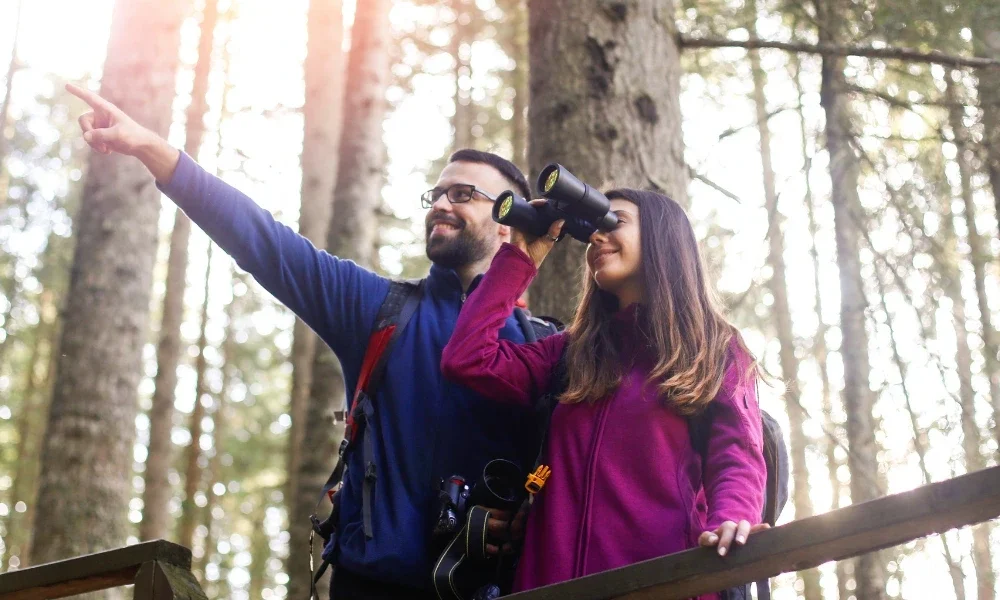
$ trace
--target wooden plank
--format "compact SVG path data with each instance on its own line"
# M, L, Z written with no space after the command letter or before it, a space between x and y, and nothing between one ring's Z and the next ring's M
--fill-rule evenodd
M54 598L90 591L131 584L140 567L147 562L159 562L190 570L191 564L191 551L182 546L161 540L156 540L112 550L54 562L5 573L0 576L0 595L1 599ZM40 596L30 591L35 588L42 588L46 591Z
M510 596L510 600L606 600L617 598L624 600L681 600L787 572L803 570L834 560L839 560L907 542L925 536L984 521L1000 515L1000 466L985 470L797 521L754 535L745 547L735 547L727 557L719 557L712 549L698 548Z

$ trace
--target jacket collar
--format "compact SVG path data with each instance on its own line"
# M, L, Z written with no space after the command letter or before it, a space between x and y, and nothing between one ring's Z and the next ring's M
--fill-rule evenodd
M443 267L432 263L427 280L428 286L434 295L446 299L453 299L460 302L477 287L484 275L480 274L475 277L467 290L463 290L460 278L455 270Z

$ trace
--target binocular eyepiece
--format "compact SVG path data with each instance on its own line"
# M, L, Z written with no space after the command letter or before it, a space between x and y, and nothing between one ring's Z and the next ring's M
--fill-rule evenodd
M583 182L561 165L552 162L540 172L537 184L540 193L547 201L543 204L536 205L508 190L499 195L493 207L493 218L496 222L513 227L535 237L545 235L553 222L564 218L565 224L560 238L567 234L585 243L596 230L610 231L618 226L618 218L610 209L610 200L600 192Z

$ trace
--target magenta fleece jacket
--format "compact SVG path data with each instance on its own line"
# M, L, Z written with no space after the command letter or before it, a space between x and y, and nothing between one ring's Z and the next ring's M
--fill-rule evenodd
M534 500L527 524L525 543L515 580L515 592L534 588L693 548L702 531L714 529L726 520L760 522L764 498L766 468L763 455L761 420L754 382L744 377L750 359L733 344L723 386L713 402L718 404L712 423L705 464L692 446L686 419L658 401L645 379L654 362L645 349L634 308L614 316L622 351L631 354L633 365L614 394L593 403L559 404L553 414L543 461L552 468L552 476ZM537 273L531 259L515 247L505 243L480 284L467 299L441 360L444 376L498 402L531 405L548 389L549 381L566 343L566 334L548 337L532 344L517 344L498 339L498 333L516 302Z

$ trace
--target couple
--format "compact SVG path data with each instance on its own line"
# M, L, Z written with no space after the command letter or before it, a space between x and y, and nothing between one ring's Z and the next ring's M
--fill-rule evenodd
M551 374L564 355L568 379L552 417L543 459L553 473L528 513L514 590L530 589L702 545L716 547L721 555L759 528L765 475L760 415L755 392L756 364L737 331L714 306L690 222L678 204L661 194L628 189L607 192L620 226L593 236L587 252L587 284L575 318L567 331L529 344L512 310L554 243L562 224L554 223L547 236L530 240L491 220L492 201L506 188L531 197L524 175L510 162L491 153L462 149L453 155L432 189L420 198L427 209L427 254L433 263L414 313L393 347L369 425L376 478L373 490L363 484L362 452L349 452L337 530L331 598L436 598L430 587L431 537L439 479L458 473L473 477L492 459L503 458L529 467L539 452L536 432L524 423L534 418L533 403L552 387ZM135 156L148 168L165 194L277 299L294 311L331 347L341 361L347 390L355 387L380 307L390 290L390 280L319 250L235 189L201 169L193 160L92 92L71 85L67 88L93 109L79 118L84 138L95 151ZM712 403L714 415L705 453L693 450L687 420ZM492 518L489 529L501 536L516 528Z

